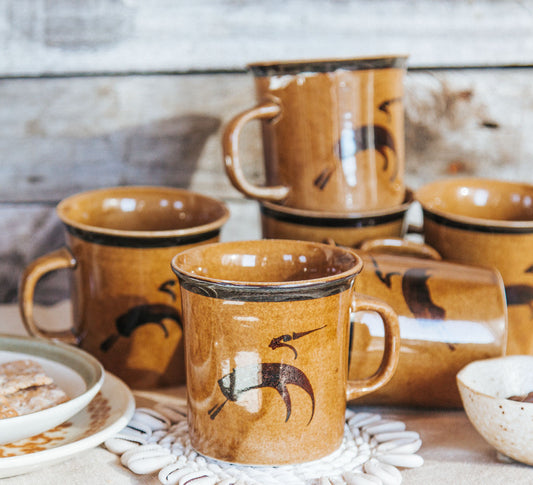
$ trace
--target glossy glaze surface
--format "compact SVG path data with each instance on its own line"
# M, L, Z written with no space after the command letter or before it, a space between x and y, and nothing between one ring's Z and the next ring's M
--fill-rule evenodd
M425 242L436 249L444 259L495 268L500 272L505 285L507 298L509 334L507 352L514 354L533 354L533 314L531 310L533 302L533 185L486 179L453 179L434 182L416 191L415 197L422 205L424 216L424 232Z
M219 229L229 216L228 210L218 200L183 189L148 186L138 186L134 187L118 187L96 190L74 195L61 201L57 208L58 215L65 224L81 230L112 235L147 238L151 237L158 238L166 236L175 237L206 232Z
M342 214L335 212L325 212L296 209L269 202L261 202L260 207L262 234L263 238L294 239L322 242L331 241L343 246L356 247L364 241L378 238L395 237L402 237L406 230L405 218L413 200L412 192L407 188L403 203L384 209Z
M419 189L416 193L416 198L427 211L467 223L493 225L497 227L533 227L533 186L529 184L488 179L476 178L454 179L433 182Z
M227 126L224 136L224 156L227 173L233 184L247 196L261 200L274 201L293 208L321 211L350 212L386 208L400 204L404 196L404 135L403 80L406 58L401 55L374 59L327 60L256 64L250 66L255 76L256 94L258 106L235 117ZM239 133L244 124L253 119L261 119L266 181L266 187L253 186L245 180L238 157L238 143Z
M256 286L255 283L263 283L263 286L286 287L297 285L303 286L355 276L361 269L362 265L360 258L354 252L328 245L303 242L294 243L278 240L268 241L258 240L256 241L237 241L208 246L178 255L175 260L180 269L180 274L214 283L228 283L246 286Z
M507 332L505 291L499 272L485 268L441 261L394 255L373 254L357 251L364 261L364 267L356 282L356 291L387 301L399 316L401 340L399 365L394 377L384 387L359 401L370 404L422 406L429 407L461 407L461 402L455 380L456 373L468 363L476 360L500 356L505 353ZM354 379L368 374L378 367L383 345L383 334L378 317L368 313L356 313L352 318L351 360L355 364L350 367L349 378Z
M284 464L310 461L328 455L337 449L342 441L346 400L374 391L391 378L398 362L397 315L384 303L354 294L353 281L361 269L361 259L351 250L303 241L260 240L212 244L179 253L171 264L180 281L186 342L189 431L192 444L200 453L225 461L250 464ZM351 306L377 311L386 319L387 334L383 369L378 374L357 383L347 382L349 316Z
M222 203L210 198L179 189L151 187L121 187L93 191L73 196L58 204L58 213L66 227L66 247L54 253L42 257L27 267L23 279L21 297L21 313L30 333L44 337L67 339L68 335L51 334L39 328L33 320L33 290L38 279L49 271L61 268L71 268L71 295L73 310L73 327L69 337L99 359L109 371L113 372L134 388L150 388L184 383L185 377L183 340L179 288L169 263L178 251L218 240L220 229L230 214Z

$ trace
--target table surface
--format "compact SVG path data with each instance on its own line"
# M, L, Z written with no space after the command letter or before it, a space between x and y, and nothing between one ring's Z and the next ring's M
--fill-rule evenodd
M413 409L380 407L364 407L365 411L377 412L384 417L403 421L409 430L415 431L420 434L423 444L418 454L424 458L424 465L414 469L402 469L403 483L410 484L489 484L533 484L533 467L513 462L509 463L500 461L496 451L480 437L470 423L462 410ZM99 484L160 484L156 475L138 476L121 466L117 456L100 446L86 451L58 464L47 466L38 471L0 480L2 485L56 485L59 478L70 485L94 483ZM0 333L19 335L26 334L21 322L16 305L0 305ZM40 321L44 326L55 327L58 322L64 322L69 320L68 303L64 302L56 306L38 310ZM182 399L184 389L164 390L165 397L174 395ZM353 410L362 410L354 405ZM158 395L152 392L152 398Z

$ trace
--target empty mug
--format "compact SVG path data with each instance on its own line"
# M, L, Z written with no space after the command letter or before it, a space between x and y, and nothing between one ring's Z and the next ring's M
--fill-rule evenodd
M255 240L213 244L186 250L173 258L172 267L180 282L186 341L187 383L189 432L192 446L199 452L210 457L234 463L272 465L304 462L318 459L335 451L341 444L344 432L346 402L379 389L392 377L397 366L399 345L397 316L386 303L354 292L354 282L362 267L362 260L353 250L312 242L284 240ZM350 313L352 309L377 311L384 321L384 349L379 370L369 377L353 382L348 380L348 350Z
M64 224L66 235L66 246L36 260L27 267L22 277L19 302L23 322L31 335L61 340L77 344L99 359L106 369L121 377L131 386L137 388L149 388L183 383L185 378L182 328L179 289L170 267L170 260L178 252L196 245L218 241L221 228L230 215L224 204L215 199L178 188L137 186L109 188L80 193L64 199L57 207L57 214ZM71 273L71 298L73 310L72 329L60 333L43 330L33 318L33 297L37 281L48 272L66 267Z

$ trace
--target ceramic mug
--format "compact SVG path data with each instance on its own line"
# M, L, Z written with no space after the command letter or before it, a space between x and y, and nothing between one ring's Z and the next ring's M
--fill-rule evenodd
M28 332L32 335L75 343L98 358L105 368L123 379L131 386L137 388L150 388L183 383L185 376L179 286L170 267L170 261L177 252L201 244L218 241L220 229L230 214L220 201L178 188L133 186L101 189L77 194L63 200L57 207L57 213L66 230L66 246L36 260L26 268L22 277L19 302L22 319ZM48 272L63 268L71 269L71 298L73 309L73 325L69 331L59 333L46 331L33 318L33 297L37 281Z
M406 65L406 56L388 56L371 58L311 60L275 63L256 63L248 66L255 78L257 106L239 114L227 124L223 137L224 162L228 177L236 188L250 198L278 203L296 209L343 213L384 209L401 204L405 196L404 175L404 128L403 81ZM266 187L252 184L246 178L239 159L239 140L241 131L248 121L261 119Z
M192 445L201 454L233 463L271 465L306 462L328 455L339 447L343 438L346 402L380 388L391 378L396 368L399 348L397 316L386 303L354 292L353 283L362 267L362 259L352 250L313 242L282 240L255 240L213 244L187 250L173 258L172 267L180 282L186 341L187 383L189 431ZM355 382L347 381L350 308L377 311L383 317L385 338L380 369L371 376Z
M423 209L423 230L425 242L436 249L444 259L496 268L500 272L505 284L508 309L509 334L507 352L511 354L533 354L533 184L478 178L457 178L436 181L420 188L415 195Z
M350 247L356 247L365 241L378 238L399 237L403 236L407 230L406 216L413 200L412 192L407 189L403 202L399 205L385 209L344 214L333 212L323 212L295 209L278 204L261 201L260 206L262 238L307 240L321 242L333 241L337 244Z
M456 383L456 373L468 363L476 360L504 355L506 349L507 335L507 311L504 285L500 274L495 270L482 267L395 254L373 253L357 250L365 265L356 282L356 291L386 301L399 316L401 342L398 368L392 379L382 388L359 401L366 404L419 406L428 407L462 407ZM380 321L376 315L365 312L352 315L351 363L349 370L349 379L358 379L378 368L383 340Z

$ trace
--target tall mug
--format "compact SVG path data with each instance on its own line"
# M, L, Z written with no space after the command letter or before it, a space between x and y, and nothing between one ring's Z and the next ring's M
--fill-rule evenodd
M313 242L282 240L259 240L209 244L180 253L171 262L180 282L186 339L187 384L189 432L192 444L198 452L214 458L235 463L273 465L311 461L332 453L341 445L344 434L346 401L373 392L390 380L398 362L399 344L397 315L386 303L354 292L354 282L362 267L361 258L352 250ZM348 381L348 351L350 308L377 312L382 316L385 337L379 370L358 381Z
M248 197L264 201L276 202L297 209L345 213L388 208L401 204L405 197L404 174L404 129L403 80L406 64L405 55L370 58L313 60L275 63L256 63L249 66L254 75L258 105L236 116L226 127L223 139L224 161L228 177L235 187ZM257 186L247 181L239 159L239 139L241 130L247 122L256 119L261 120L266 186Z

